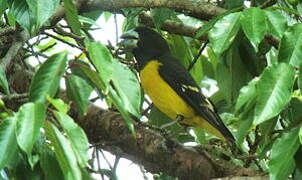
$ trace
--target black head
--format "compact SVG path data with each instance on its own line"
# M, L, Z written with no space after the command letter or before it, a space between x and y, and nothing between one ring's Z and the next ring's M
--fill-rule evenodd
M124 40L120 43L126 51L132 51L141 69L148 61L156 59L166 54L170 53L169 47L167 43L164 38L161 37L160 34L146 27L138 27L134 29L130 31L129 31L120 37Z

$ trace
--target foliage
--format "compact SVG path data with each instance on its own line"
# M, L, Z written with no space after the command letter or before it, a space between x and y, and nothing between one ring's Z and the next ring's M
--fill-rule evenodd
M50 18L57 12L60 0L1 0L0 5L0 29L14 27L17 31L25 29L31 37L24 46L21 58L7 69L1 65L0 74L0 91L3 102L0 98L0 179L13 179L22 177L26 179L36 178L57 179L91 179L92 172L105 175L116 180L116 166L109 169L93 169L95 158L90 156L88 138L83 130L68 113L72 104L78 108L77 115L84 119L87 114L88 105L96 99L91 97L92 92L96 92L98 98L110 108L118 110L124 119L130 131L135 135L134 120L146 118L149 125L161 126L171 120L154 107L145 112L148 102L141 90L132 55L121 56L118 50L95 41L92 36L97 18L109 19L112 14L105 11L99 11L79 14L73 0L63 0L67 24L61 21L54 25L50 23ZM222 151L213 149L211 154L237 165L252 168L268 174L272 180L298 179L302 178L301 158L302 128L302 49L302 3L298 1L280 1L265 6L264 0L253 0L250 8L239 8L249 1L230 0L217 5L228 10L209 21L198 20L189 16L180 16L187 11L181 13L172 9L162 8L144 9L140 7L136 8L120 9L126 17L123 26L125 30L140 25L138 18L141 11L151 11L153 25L168 41L173 54L187 67L194 63L190 72L203 90L210 92L210 97L224 121L236 137L238 146L242 149L244 155L252 157L252 160L239 157L228 148ZM193 142L198 145L211 144L216 138L200 129L195 129L193 134L185 133L177 124L167 129L177 133L176 140L183 143ZM185 37L180 35L166 33L161 29L167 20L191 25L196 29L194 37ZM23 90L17 89L12 75L21 69L21 76L26 77L26 73L33 75L31 83L22 82ZM12 107L7 101L11 98L24 93L27 100ZM3 46L5 41L0 36L0 61L9 50ZM205 43L197 39L205 35L208 39L205 50L200 54L200 48ZM59 42L77 50L60 51ZM164 174L156 175L157 179L174 179ZM63 79L66 85L66 91L62 89ZM40 62L36 66L28 61Z

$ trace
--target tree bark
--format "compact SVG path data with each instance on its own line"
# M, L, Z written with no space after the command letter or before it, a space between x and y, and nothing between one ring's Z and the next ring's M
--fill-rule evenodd
M164 137L157 132L146 128L139 124L135 123L136 136L133 136L127 127L119 113L109 110L104 110L93 105L91 105L85 118L78 117L75 113L71 113L73 117L85 131L91 143L100 145L104 149L109 151L114 154L128 159L144 166L147 171L154 173L163 172L172 176L179 177L182 179L190 179L195 180L232 176L259 176L258 172L253 170L233 165L225 161L214 158L209 155L203 150L199 148L198 150L192 147L186 147L175 141ZM76 112L76 109L72 108L71 112Z

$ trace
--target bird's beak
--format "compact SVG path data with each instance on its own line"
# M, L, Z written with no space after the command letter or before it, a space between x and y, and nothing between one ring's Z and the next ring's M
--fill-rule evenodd
M139 35L136 31L132 30L125 32L120 38L123 40L119 42L118 45L124 52L129 52L136 48L137 48L137 43L139 39Z

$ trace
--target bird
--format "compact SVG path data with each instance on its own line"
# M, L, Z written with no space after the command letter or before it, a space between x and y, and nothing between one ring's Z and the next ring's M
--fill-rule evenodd
M119 44L123 50L132 52L138 65L138 71L141 84L144 91L150 98L155 106L166 115L173 120L186 127L196 127L205 129L208 132L224 140L231 142L235 142L235 138L220 118L214 105L207 97L202 94L201 89L194 80L187 69L172 54L168 44L164 38L157 32L145 26L140 26L128 31L121 36L122 41Z

